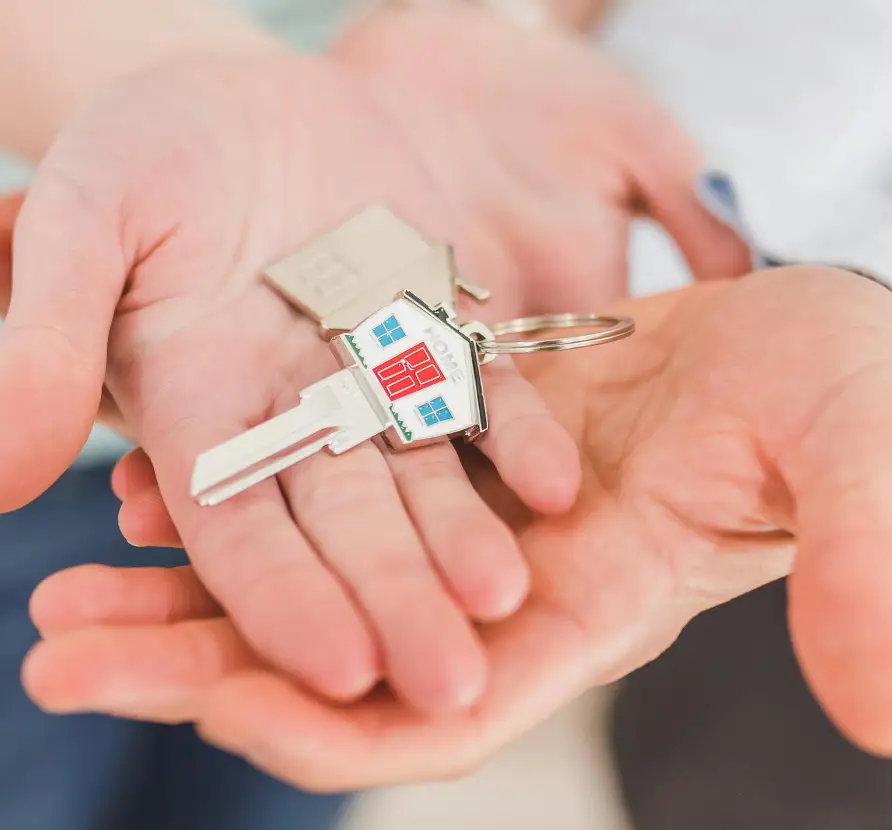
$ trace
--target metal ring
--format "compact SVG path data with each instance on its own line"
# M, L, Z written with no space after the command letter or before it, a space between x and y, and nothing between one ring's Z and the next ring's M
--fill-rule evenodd
M477 341L478 350L488 355L504 355L576 349L612 342L630 336L636 330L632 318L606 317L594 314L557 314L518 318L494 325L492 331L495 338L513 334L529 334L537 331L560 328L595 327L599 330L575 336L544 339L499 341L495 339L481 339Z

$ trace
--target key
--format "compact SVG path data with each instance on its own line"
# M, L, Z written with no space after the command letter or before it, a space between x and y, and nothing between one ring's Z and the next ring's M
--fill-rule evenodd
M450 246L432 243L418 231L384 206L374 205L358 213L343 224L311 241L289 257L268 267L265 273L265 280L290 303L317 323L323 336L329 338L337 333L349 331L392 300L402 289L407 289L434 307L456 308L460 290L480 303L489 300L489 292L458 273Z
M298 406L200 455L192 472L191 495L202 505L216 505L324 449L338 456L363 442L379 435L387 447L396 451L461 437L472 442L488 427L477 346L469 332L480 333L480 323L465 331L459 327L451 310L445 306L431 307L411 291L401 291L395 300L372 314L352 330L331 340L333 351L344 368L302 391Z

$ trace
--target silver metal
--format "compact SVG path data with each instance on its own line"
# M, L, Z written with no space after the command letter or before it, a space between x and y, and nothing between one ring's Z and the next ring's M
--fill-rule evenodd
M476 341L478 350L485 355L492 356L570 350L613 342L634 334L635 324L631 318L609 317L593 314L552 314L513 319L492 326L492 337ZM525 340L499 340L499 338L515 334L529 334L539 331L561 328L582 328L594 328L598 330L575 336Z
M338 455L378 435L394 451L460 437L472 442L487 430L488 424L480 367L498 355L579 348L620 339L634 332L632 320L586 315L549 315L512 320L490 328L477 321L458 326L456 312L459 290L484 303L490 292L459 275L450 246L434 244L386 208L374 205L303 247L300 251L267 269L265 280L293 305L315 320L344 368L301 392L300 405L199 455L191 479L191 495L203 505L216 505L323 449ZM498 341L501 336L549 329L581 326L597 327L599 331L573 337L520 341Z
M309 241L293 254L267 267L264 275L267 283L292 305L319 325L321 335L328 339L342 332L349 331L387 304L402 290L410 290L431 306L457 307L461 292L482 303L489 299L489 291L458 273L451 246L433 242L383 205L373 205L356 214L339 226Z
M477 346L482 342L495 340L495 335L491 329L480 321L471 321L460 326L462 332L474 341ZM481 351L478 346L477 352L479 365L486 365L496 358L496 354L488 354Z
M477 302L482 303L488 302L491 298L491 290L474 283L467 278L461 275L456 275L455 280L456 287Z
M433 308L407 290L350 331L333 339L332 350L345 368L300 392L300 405L199 455L191 479L191 496L204 506L217 505L323 449L337 455L379 435L388 447L396 451L460 437L472 442L488 428L476 342L457 325L451 312L443 307Z
M378 434L390 424L389 418L365 392L361 374L354 368L346 368L301 391L301 404L201 454L196 461L191 481L191 495L203 506L215 505L280 472L323 449L339 454Z

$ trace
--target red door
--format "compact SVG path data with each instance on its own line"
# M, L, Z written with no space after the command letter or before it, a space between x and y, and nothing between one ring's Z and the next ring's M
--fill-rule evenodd
M380 365L374 369L375 375L392 402L411 394L444 381L445 377L425 343L420 343Z

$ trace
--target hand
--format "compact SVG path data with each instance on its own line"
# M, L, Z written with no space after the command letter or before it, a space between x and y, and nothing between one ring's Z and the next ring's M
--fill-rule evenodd
M440 186L463 215L488 217L498 229L496 235L479 225L471 230L465 250L489 277L522 273L525 300L536 310L561 312L601 305L626 295L628 235L633 217L642 211L659 221L672 235L697 278L724 278L742 275L750 269L749 252L739 239L701 207L693 186L704 164L697 146L669 115L588 40L552 32L529 32L507 24L483 11L455 8L383 14L347 32L333 47L334 55L367 86L418 147Z
M609 682L658 655L693 615L786 574L796 565L790 582L792 635L807 677L826 709L847 734L871 751L892 753L888 670L892 649L892 521L889 514L892 383L892 294L862 278L832 269L799 268L760 273L735 283L717 283L624 304L614 310L636 316L639 332L623 343L572 353L543 355L524 363L530 379L575 438L584 460L583 488L573 512L563 517L536 517L523 508L485 465L476 465L474 483L514 529L534 574L531 597L511 620L482 628L492 667L491 689L472 712L424 719L395 699L374 697L346 708L325 705L261 662L189 571L76 569L50 577L33 596L32 616L45 637L24 666L25 684L33 698L51 711L101 711L145 719L195 720L205 737L296 784L321 790L348 789L453 775L463 771L591 685ZM125 504L153 492L151 465L138 454L126 460ZM155 508L142 511L146 543L163 530L165 517L156 493Z
M508 531L473 492L449 444L391 458L368 443L343 458L318 457L274 480L214 509L197 508L186 489L197 453L296 403L299 389L337 368L326 344L257 278L258 272L306 239L372 202L386 202L433 238L453 238L452 214L408 144L348 75L331 60L274 55L173 64L121 84L72 122L44 161L17 219L12 299L0 346L0 388L4 388L3 479L0 504L10 509L38 492L62 471L87 437L105 382L132 435L152 457L167 505L203 579L256 650L324 695L347 699L363 693L384 674L407 700L426 710L468 705L485 686L485 657L467 618L495 619L514 610L527 591L527 569ZM544 511L562 511L573 501L580 477L575 447L509 362L488 373L493 431L481 445L525 500ZM495 313L519 310L504 292ZM408 610L415 601L423 611L408 625ZM317 648L296 647L312 637Z
M23 198L23 194L13 194L0 199L0 316L4 316L8 308L11 289L11 272L13 231Z
M257 651L322 694L345 700L361 695L385 673L402 697L425 710L469 704L485 685L485 658L462 612L477 620L498 619L515 609L527 591L528 573L507 530L473 494L448 446L384 458L370 445L340 459L318 457L281 477L285 499L273 481L215 510L197 510L184 491L197 452L294 403L299 389L335 368L326 347L255 279L263 266L372 201L385 201L432 237L454 240L463 269L495 290L489 319L536 310L548 295L588 305L616 292L625 259L601 254L602 236L569 245L558 229L569 217L551 186L536 187L537 170L515 187L525 156L481 185L486 163L466 164L474 156L495 161L507 147L473 131L455 152L464 160L451 168L442 147L426 163L415 156L405 121L396 122L363 91L381 87L327 60L272 55L172 64L121 83L81 113L46 158L18 222L13 300L0 346L0 380L8 429L0 449L7 472L0 507L11 510L39 493L66 467L88 434L105 381L124 430L150 454L168 507L200 576ZM558 513L572 503L578 483L576 451L530 388L501 360L487 371L493 429L482 445L504 479L529 506ZM591 149L578 157L600 158L582 207L615 204L617 238L603 249L621 249L637 186L630 159L616 150L655 125L651 118L610 121L610 141L600 144L601 121L555 122L555 133ZM682 204L677 192L668 200L721 249L739 256L742 246L689 199ZM528 61L559 55L558 40L543 49L521 38ZM677 155L665 153L643 167L674 177ZM564 71L601 71L598 62L583 63L580 51ZM302 632L323 631L315 648L297 647ZM583 225L594 233L604 216L603 209ZM460 170L469 197L451 179ZM450 193L443 197L435 183L449 180ZM425 612L409 626L413 603Z

